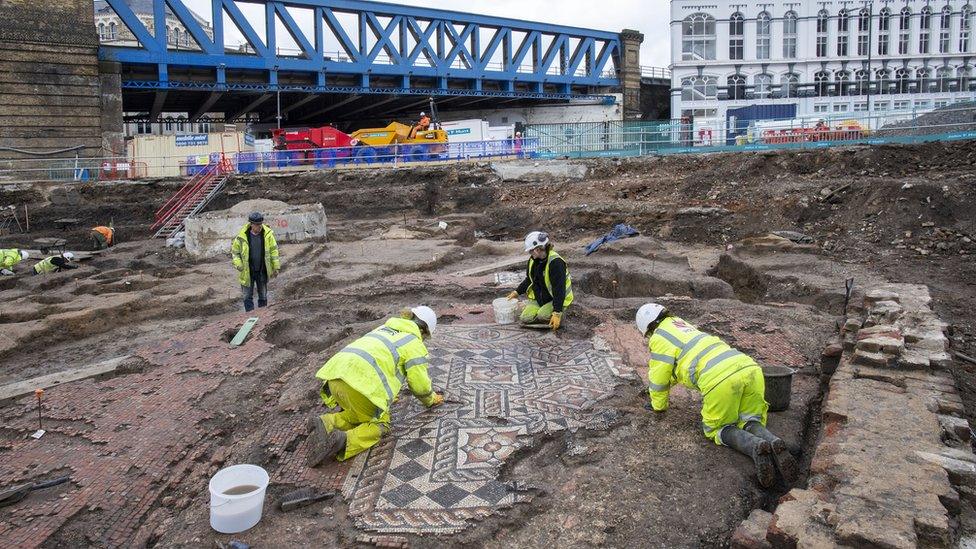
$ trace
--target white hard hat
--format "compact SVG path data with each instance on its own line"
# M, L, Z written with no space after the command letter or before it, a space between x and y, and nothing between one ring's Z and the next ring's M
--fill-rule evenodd
M636 314L636 325L641 334L645 334L650 324L656 320L665 309L663 306L655 303L647 303L639 308Z
M424 306L417 306L410 309L413 314L427 325L428 330L431 335L434 333L437 323L437 315L430 307Z
M425 116L426 114L426 113L422 111L420 114L420 116Z
M62 257L63 257L69 261L74 259L74 254L71 252L65 252Z
M29 253L25 250L20 250L21 259L24 260L29 258Z
M525 245L525 251L528 252L538 247L543 246L549 243L549 237L548 233L537 231L533 231L526 236L524 241Z

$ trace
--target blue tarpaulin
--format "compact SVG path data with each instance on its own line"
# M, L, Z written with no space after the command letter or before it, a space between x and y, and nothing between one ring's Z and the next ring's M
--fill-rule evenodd
M611 231L588 245L585 249L585 255L590 255L591 254L604 244L610 242L624 238L632 237L640 234L635 228L626 224L617 224Z

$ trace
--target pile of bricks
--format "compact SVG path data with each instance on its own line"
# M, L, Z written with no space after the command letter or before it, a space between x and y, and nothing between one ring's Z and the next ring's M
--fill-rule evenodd
M930 297L926 286L891 284L867 292L861 306L852 309L838 340L825 349L825 364L831 364L829 388L822 410L822 429L813 455L808 489L795 488L783 497L772 514L757 509L734 531L732 545L741 548L848 546L861 547L884 547L949 546L954 542L960 498L976 496L976 457L971 450L971 432L951 375L944 370L952 366L946 351L945 326L929 308Z

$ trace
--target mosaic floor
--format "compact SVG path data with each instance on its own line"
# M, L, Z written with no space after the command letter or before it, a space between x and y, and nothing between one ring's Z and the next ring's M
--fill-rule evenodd
M453 533L464 529L469 519L485 517L500 508L529 498L518 486L497 480L501 464L520 447L529 442L529 435L582 427L599 414L598 401L609 396L619 381L618 359L591 341L571 341L514 327L457 325L441 327L430 346L431 362L430 372L435 388L444 392L445 405L428 411L405 389L393 410L393 435L354 460L343 490L350 503L350 513L360 528L381 532L426 533Z

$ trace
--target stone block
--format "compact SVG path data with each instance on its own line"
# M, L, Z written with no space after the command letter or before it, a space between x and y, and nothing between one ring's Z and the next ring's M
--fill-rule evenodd
M920 458L940 466L946 471L952 484L959 486L966 486L970 488L976 488L976 463L953 458L942 454L929 452L919 451L915 453Z
M956 440L967 443L971 441L972 432L971 428L967 420L959 417L944 415L938 415L940 425L945 433Z
M864 300L866 304L871 304L883 301L889 301L896 302L900 301L900 295L897 293L881 289L874 289L865 293Z
M856 344L856 349L867 351L873 353L883 353L897 356L904 350L904 339L882 336L875 336L859 340Z
M930 362L926 353L921 352L910 349L907 349L898 356L896 361L899 368L910 369L927 369L931 367Z
M588 168L584 163L552 160L543 162L500 162L492 163L492 170L504 180L531 180L564 179L582 180L588 176Z
M946 352L939 352L932 354L930 354L928 358L932 366L942 369L948 369L952 367L953 360L951 355Z
M858 364L872 366L884 367L888 366L890 357L882 353L872 352L862 349L857 349L854 354L853 361L854 364Z
M861 328L863 324L862 319L855 317L848 317L845 322L841 331L844 333L852 332L854 333L858 332Z
M732 536L731 545L733 549L771 549L772 545L766 539L767 531L774 515L760 509L755 509L750 514L735 530Z
M816 492L794 488L782 499L774 514L767 533L767 539L773 547L780 548L813 547L831 547L836 545L830 528L825 521L833 511L833 506L822 501Z
M186 250L197 256L229 255L233 239L246 224L248 214L253 211L259 211L265 216L265 222L274 232L277 242L282 243L303 241L315 238L325 237L327 233L326 216L324 208L321 204L313 204L292 206L283 202L259 199L242 202L227 210L209 212L189 218L186 223Z

